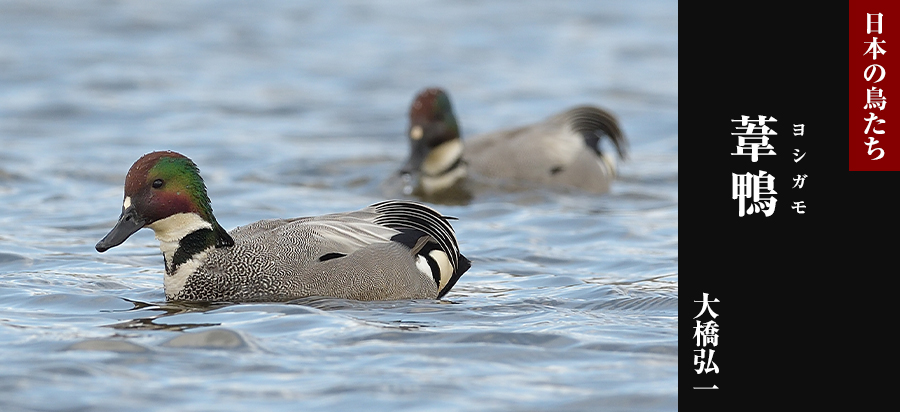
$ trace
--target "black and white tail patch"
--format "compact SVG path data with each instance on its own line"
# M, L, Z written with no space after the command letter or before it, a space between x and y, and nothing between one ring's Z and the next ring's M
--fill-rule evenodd
M372 206L379 214L375 222L400 231L391 239L409 247L416 257L417 268L434 279L438 289L438 298L442 297L451 289L462 274L470 268L471 262L461 254L452 228L446 218L433 209L417 203L405 201L385 201Z
M602 154L600 150L599 141L603 136L607 136L614 145L620 158L625 159L627 143L615 117L611 114L601 109L590 106L580 106L566 111L567 120L573 131L581 134L584 139L586 144L598 154Z

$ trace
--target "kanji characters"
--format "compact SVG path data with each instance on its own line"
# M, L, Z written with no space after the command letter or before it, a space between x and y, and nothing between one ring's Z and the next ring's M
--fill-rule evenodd
M863 109L868 110L878 108L880 112L886 109L886 99L884 95L884 90L871 85L871 89L866 89L866 99ZM886 131L875 126L886 124L886 120L869 111L869 116L862 119L867 122L863 134L885 135ZM875 33L881 35L883 31L883 21L884 15L880 13L867 13L867 34ZM872 161L881 160L885 155L885 149L874 146L880 142L872 136L864 136L869 139L863 143L868 147L867 153ZM876 73L880 71L880 75L873 83L878 83L885 79L886 71L883 66L876 64L870 64L864 71L863 76L866 81L871 81L875 80ZM874 62L879 54L887 54L882 45L887 42L883 38L880 42L878 37L873 36L871 42L863 42L870 45L863 56L871 54ZM876 157L870 157L877 152Z
M739 216L742 217L746 214L753 214L762 211L767 218L774 213L777 200L773 195L778 193L774 190L774 176L768 175L766 171L761 171L757 176L751 173L741 174L732 174L733 199L739 200ZM749 207L745 209L745 203L746 199L752 199L752 203Z
M695 354L693 364L700 367L694 370L697 374L706 373L719 373L719 369L713 360L715 349L703 349L709 346L717 347L719 342L719 324L713 320L703 322L696 320L694 336L696 340L696 346L701 349L694 350ZM718 298L710 301L708 293L702 293L703 297L701 301L693 301L702 304L700 312L694 319L701 317L706 313L714 319L720 316L710 308L710 303L719 303Z
M887 42L883 40L880 42L877 41L878 37L873 37L873 41L869 42L870 46L868 50L867 50L865 54L873 53L873 60L877 60L877 56L879 53L886 54L886 51L879 45Z
M764 123L769 122L776 122L777 120L773 117L766 118L766 116L760 115L755 123L749 120L749 116L742 115L740 120L732 120L732 122L741 122L741 126L737 127L739 133L731 133L739 136L737 151L731 155L751 155L751 162L758 162L758 155L775 155L774 147L769 144L769 136L778 134ZM744 151L749 149L749 154Z
M870 109L877 108L880 110L884 110L886 103L886 99L883 95L883 89L877 89L874 85L871 90L867 90L867 98L865 106L864 104L864 109Z

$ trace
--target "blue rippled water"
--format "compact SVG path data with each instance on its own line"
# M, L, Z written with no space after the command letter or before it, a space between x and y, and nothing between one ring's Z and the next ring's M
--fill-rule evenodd
M0 1L0 360L0 410L120 411L293 410L673 410L677 408L678 230L677 3L673 1L319 2L241 1ZM143 231L102 256L92 248L119 217L125 171L148 151L168 149L185 153L200 165L219 222L228 229L256 220L354 210L383 199L382 183L406 158L406 111L416 91L436 84L450 91L464 136L531 122L579 103L603 105L618 115L632 149L610 194L601 196L545 191L484 194L467 205L438 205L440 211L453 217L462 250L474 265L442 301L362 302L312 297L287 304L190 305L167 303L162 290L163 261L151 231Z

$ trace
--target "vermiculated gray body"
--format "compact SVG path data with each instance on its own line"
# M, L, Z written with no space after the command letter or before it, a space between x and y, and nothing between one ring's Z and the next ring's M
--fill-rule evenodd
M122 211L115 225L94 247L102 253L123 243L133 234L144 228L152 229L159 243L165 264L164 289L167 300L244 302L249 301L284 301L310 296L334 297L359 300L438 299L444 296L472 264L461 254L453 229L446 218L432 208L419 203L397 200L379 202L358 211L303 218L262 220L227 232L215 219L205 185L194 162L182 154L171 151L155 151L144 155L133 164L126 175Z
M439 295L438 282L417 267L415 250L390 239L401 232L389 226L391 217L397 219L399 215L386 213L375 205L360 211L304 218L263 220L229 231L235 242L234 246L208 249L205 262L186 278L183 288L169 299L195 301L284 301L309 296L325 296L361 300L436 299ZM451 254L456 244L445 221L446 227L435 228L431 235L451 244ZM165 276L176 276L177 268ZM387 202L382 204L405 204L398 202Z
M619 130L611 116L602 110L590 107L577 107L556 115L542 122L518 128L473 136L466 140L463 157L466 161L472 175L521 182L529 182L549 187L570 187L597 193L607 192L615 173L615 159L599 152L597 145L600 135L595 133L601 130L615 142L617 148L624 144Z

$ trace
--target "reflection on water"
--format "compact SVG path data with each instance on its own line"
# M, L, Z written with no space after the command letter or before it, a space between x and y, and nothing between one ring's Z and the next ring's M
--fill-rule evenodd
M179 302L161 304L157 305L125 299L134 305L134 308L127 310L138 312L144 316L130 319L107 326L116 329L160 330L177 331L183 331L194 328L219 326L219 323L155 323L154 321L165 317L189 313L200 313L214 309L222 304L195 303Z
M50 1L0 0L0 359L0 410L208 410L212 409L321 410L674 410L677 403L678 204L677 187L677 2L448 1L406 3L238 1ZM120 214L124 173L141 154L164 149L180 151L199 163L219 221L226 229L262 219L355 210L382 199L391 177L407 158L406 117L412 94L429 85L450 89L464 136L529 123L576 104L598 104L616 113L630 142L630 154L608 196L538 189L486 190L470 200L437 206L453 221L462 250L474 265L442 301L360 302L317 297L276 304L189 304L166 302L162 289L163 261L152 233L144 230L103 256L92 248Z

